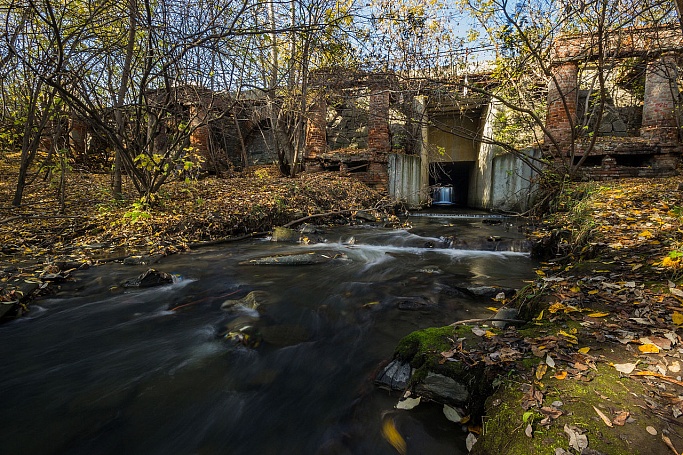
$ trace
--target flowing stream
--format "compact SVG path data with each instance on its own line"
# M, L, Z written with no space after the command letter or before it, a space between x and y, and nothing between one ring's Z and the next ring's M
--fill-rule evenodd
M82 271L55 296L35 302L29 316L0 326L0 453L15 454L396 454L381 434L382 413L391 412L410 453L465 454L464 435L459 425L447 421L438 405L422 405L411 411L392 410L399 398L373 386L371 377L383 361L390 359L399 339L417 329L448 324L456 320L490 316L491 299L464 296L457 288L480 285L520 288L532 274L533 263L515 226L485 224L480 216L410 217L411 230L396 230L367 226L329 228L310 237L324 237L326 242L306 246L255 240L166 257L153 267L180 277L175 284L146 289L122 288L121 283L144 272L148 267L111 264ZM315 253L330 260L319 264L297 266L244 264L255 258L284 253ZM259 346L251 349L221 336L247 324L264 335ZM252 290L268 297L257 310L238 305L221 310L223 301L243 298Z

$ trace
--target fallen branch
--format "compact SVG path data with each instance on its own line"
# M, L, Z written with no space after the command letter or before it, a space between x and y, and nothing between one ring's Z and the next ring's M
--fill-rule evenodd
M473 323L480 323L484 322L497 321L511 323L528 323L524 320L514 319L501 319L493 317L494 318L472 319L462 320L449 324L449 326L465 325Z
M85 218L85 216L79 215L72 216L66 215L17 215L0 220L0 224L4 224L18 219L66 219Z
M255 232L235 237L227 237L219 239L208 241L191 243L188 246L190 249L222 244L227 243L243 240L250 238L262 236L269 234L269 232L265 231Z
M639 371L630 375L633 376L641 376L654 377L673 384L683 387L683 381L679 381L675 379L659 373L648 371Z
M294 220L288 223L283 225L282 227L288 228L292 226L311 219L329 216L346 214L350 215L352 211L348 210L341 210L339 211L334 211L311 215Z

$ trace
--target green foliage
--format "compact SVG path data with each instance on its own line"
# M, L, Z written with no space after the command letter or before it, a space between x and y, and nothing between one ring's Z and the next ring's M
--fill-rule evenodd
M134 224L142 221L151 218L151 214L149 212L149 204L146 200L146 198L142 198L138 201L133 203L130 210L124 213L123 218L132 224Z
M268 170L264 169L258 169L254 171L254 175L257 179L262 180L266 180L269 176Z

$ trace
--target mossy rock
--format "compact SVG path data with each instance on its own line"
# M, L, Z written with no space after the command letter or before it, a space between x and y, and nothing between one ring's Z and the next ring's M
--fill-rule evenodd
M481 361L472 367L458 360L444 360L442 352L452 350L457 340L461 340L465 349L474 347L479 341L468 326L429 328L413 332L401 340L396 349L394 358L400 361L409 363L412 368L412 374L407 386L417 394L441 403L465 407L471 412L476 414L482 411L484 402L491 390L491 383L497 375L498 368L487 366Z

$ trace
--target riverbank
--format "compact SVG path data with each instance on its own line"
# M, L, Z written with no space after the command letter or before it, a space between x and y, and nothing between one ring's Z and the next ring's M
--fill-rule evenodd
M21 207L10 206L17 177L11 162L3 162L0 178L0 241L0 317L27 311L25 304L35 295L48 292L52 284L68 279L74 270L113 260L123 260L150 265L163 256L210 243L218 243L260 234L264 235L274 227L313 215L331 214L321 219L327 222L363 222L359 217L373 218L386 203L380 194L354 179L334 173L303 174L295 178L281 177L275 167L261 166L229 178L208 178L172 181L165 184L151 205L142 203L130 184L123 184L126 191L124 199L118 202L111 197L109 175L76 172L68 173L64 210L60 211L59 196L55 182L41 174L26 190ZM392 222L385 216L378 221Z
M531 323L494 334L492 338L505 338L512 351L506 353L514 360L502 382L487 400L483 428L476 429L478 441L472 448L473 454L675 454L683 450L683 400L681 327L683 323L683 205L680 189L682 178L655 180L640 179L574 185L558 202L559 212L548 218L536 236L546 238L545 246L552 256L537 272L537 279L517 295L510 305L518 307Z
M472 331L508 362L506 375L487 402L482 427L469 426L478 439L472 453L538 454L553 453L673 453L683 448L683 389L680 328L683 324L683 216L679 178L574 185L556 203L557 212L535 234L548 258L537 272L537 279L506 304L519 307L530 323L523 327ZM294 179L279 177L273 168L259 168L229 179L204 179L168 183L152 206L141 204L132 192L121 202L111 201L108 175L70 174L64 213L60 213L56 190L49 180L30 186L22 208L11 208L12 173L0 172L0 193L4 202L0 209L1 308L23 310L21 303L35 294L49 291L50 284L68 279L74 270L125 256L140 264L207 242L219 242L267 230L310 215L334 213L329 220L357 221L358 209L371 212L385 204L380 195L357 182L334 173L303 175ZM462 346L443 347L442 351L456 357L462 353Z

